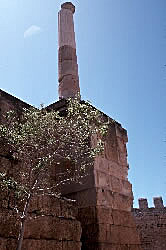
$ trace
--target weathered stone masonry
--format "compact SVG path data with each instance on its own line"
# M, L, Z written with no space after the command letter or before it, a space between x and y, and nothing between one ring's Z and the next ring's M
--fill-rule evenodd
M23 249L30 250L51 250L55 249L60 250L140 250L162 250L166 249L165 236L165 217L166 211L162 204L162 199L155 199L155 208L148 208L147 200L140 200L140 209L134 209L132 215L131 210L133 199L132 186L128 180L128 169L126 144L128 139L126 130L118 123L114 122L109 128L109 132L105 142L104 154L96 158L93 167L90 169L88 177L84 178L82 185L76 184L65 186L62 191L62 195L72 199L76 199L77 203L59 199L42 196L32 201L29 213L32 219L27 222L25 236L23 245ZM65 98L76 96L80 92L75 38L73 16L75 11L75 7L72 3L68 2L62 5L58 15L59 37L58 64L59 75L58 79L59 85L59 101L47 107L46 110L59 110L64 111L67 107ZM18 223L15 216L9 209L9 203L6 196L5 198L1 192L0 197L0 250L15 250L16 242L16 238L18 234ZM15 110L19 114L24 107L29 108L29 105L12 96L1 90L0 91L0 123L3 123L3 115L6 111ZM4 152L0 146L0 170L7 169L14 171L20 167L15 163L11 162L7 157L3 157ZM103 114L103 118L112 119ZM40 216L41 211L46 216ZM140 245L139 233L141 238L141 243Z
M75 96L80 93L79 81L78 72L78 68L76 50L75 34L74 29L73 15L75 11L75 6L71 3L67 2L67 3L62 4L61 9L58 14L58 39L59 43L58 58L58 70L59 80L58 78L59 84L59 98L61 99Z
M139 199L139 209L133 209L133 213L137 227L137 229L139 233L141 241L141 245L143 250L165 250L166 248L166 207L164 207L162 198L160 197L155 197L154 200L154 207L149 208L148 205L147 199Z
M78 216L76 211L72 219L69 212L69 217L63 214L62 206L58 206L58 201L47 201L48 197L42 197L42 200L34 201L32 216L33 218L33 211L40 211L39 207L44 211L50 207L56 211L56 206L61 207L59 211L62 217L59 219L59 214L51 212L47 213L45 217L38 217L37 221L32 219L27 226L27 233L25 233L25 238L24 245L25 249L49 249L60 249L67 250L66 245L70 240L70 245L75 249L81 249L80 237L81 237L82 249L95 249L106 250L104 249L135 250L140 249L139 244L139 239L134 221L130 212L133 198L132 194L131 185L128 181L127 176L128 172L126 144L127 140L127 135L125 130L118 123L114 123L110 129L109 134L105 142L105 150L103 155L96 158L93 168L88 178L85 178L83 185L71 185L66 187L63 191L63 195L76 200L78 205ZM10 214L3 203L1 212L1 242L2 248L7 250L9 245L14 248L16 240L16 233L18 229L12 227L15 217L8 217ZM1 110L1 114L11 109L18 110L25 106L28 107L25 103L17 99L2 91L1 92L0 103L3 103ZM46 108L51 109L62 110L66 108L66 103L64 99ZM9 164L8 160L1 159L1 167L4 168ZM57 236L55 228L61 228L60 232L65 234ZM82 236L79 222L75 218L81 221L82 231ZM8 222L9 227L4 227L5 221ZM68 230L73 234L70 238L68 235ZM62 245L61 249L57 244ZM3 228L7 228L4 232ZM18 171L18 166L15 167ZM67 206L64 202L64 207ZM11 218L12 223L9 222Z
M58 199L54 197L45 196L41 196L32 200L29 211L29 215L31 219L27 221L22 250L74 250L81 250L81 244L80 240L82 231L80 223L76 218L78 211L74 202L64 199ZM19 231L19 221L17 218L16 213L11 210L13 200L8 194L1 192L0 195L0 250L16 250L16 244ZM10 110L15 110L19 114L23 108L29 108L31 106L20 100L0 90L0 124L3 123L3 114ZM13 161L8 155L7 149L0 143L0 171L9 173L13 176L19 173L21 167L18 163Z
M26 223L23 245L22 250L75 250L80 250L81 248L80 235L81 237L81 227L79 222L75 219L76 213L76 209L73 203L65 200L59 199L43 196L42 196L32 201L31 206L29 212L30 219ZM16 250L16 246L19 229L19 222L15 214L10 211L5 203L0 202L0 250ZM42 216L39 214L42 210Z
M134 220L131 213L131 209L133 198L132 191L132 187L128 180L128 167L126 155L127 155L126 148L127 136L126 131L122 128L120 124L116 123L110 127L109 134L105 142L105 147L104 154L96 158L93 168L88 178L86 178L83 185L74 185L66 188L63 192L63 194L70 198L77 200L79 211L78 218L81 222L83 232L82 235L82 250L94 250L98 249L102 250L111 249L126 250L124 249L136 250L141 249L139 238Z
M139 237L137 233L135 224L131 214L131 209L133 198L131 185L128 181L127 177L128 175L127 152L126 148L127 136L127 132L122 128L120 124L116 123L110 128L109 134L105 143L105 150L103 156L97 157L91 170L88 178L85 178L83 185L73 185L67 186L62 191L63 195L73 199L76 199L78 203L79 213L78 218L81 222L83 231L82 236L83 250L94 249L131 249L135 250L139 249ZM61 9L58 15L59 37L59 59L58 63L59 73L59 98L66 98L75 96L80 90L79 86L78 69L76 51L76 46L74 28L73 15L75 11L75 7L72 3L68 2L61 5Z
M105 142L105 150L102 156L96 158L93 166L88 177L84 181L83 185L72 185L65 187L62 191L64 196L77 200L78 215L75 213L72 220L69 216L64 216L64 221L61 217L61 224L58 218L59 214L55 213L55 215L53 210L43 218L38 218L38 223L32 219L27 226L27 231L25 234L24 248L28 249L71 249L66 247L65 243L70 241L71 247L76 250L81 248L80 239L81 231L79 222L75 219L75 215L80 220L82 228L82 234L81 238L82 246L82 250L104 250L108 249L119 250L139 250L140 246L139 237L137 233L135 224L131 214L131 207L133 198L131 185L127 180L128 170L126 145L127 139L127 133L116 121L110 128L109 134ZM74 29L73 14L76 8L70 3L66 3L61 6L59 14L59 94L60 101L46 108L49 109L58 109L62 110L66 108L66 103L64 99L75 96L80 91L79 87L78 70ZM13 109L21 113L21 108L30 106L2 91L0 92L1 118L3 112ZM2 237L1 242L2 250L5 246L7 250L12 243L7 241L15 242L16 238L15 230L11 227L11 222L4 232L2 226L0 237ZM38 205L44 210L51 206L53 208L58 202L52 201L41 203L35 200L33 204L38 204L36 209L38 210ZM4 225L4 218L8 212L8 207L1 206L2 211L1 224ZM1 166L7 167L9 163L1 159ZM62 234L57 235L55 228L57 228L57 219L59 223L58 229ZM69 238L68 231L73 232ZM58 211L63 215L62 210ZM8 217L14 220L16 218ZM64 207L68 205L64 203ZM42 198L47 200L47 197Z

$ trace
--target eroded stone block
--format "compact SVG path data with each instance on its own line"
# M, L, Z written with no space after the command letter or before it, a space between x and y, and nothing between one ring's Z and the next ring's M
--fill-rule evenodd
M79 79L76 77L72 75L66 75L66 77L65 75L59 84L59 90L58 88L59 93L59 97L61 98L65 98L65 99L67 98L76 96L80 91L79 86Z
M78 77L78 67L77 63L72 60L64 60L63 62L59 63L59 82L61 82L64 76L71 75L77 77ZM66 86L69 88L70 86L71 85Z

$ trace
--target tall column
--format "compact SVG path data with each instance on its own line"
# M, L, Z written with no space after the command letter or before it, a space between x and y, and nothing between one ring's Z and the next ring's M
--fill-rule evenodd
M77 58L76 51L76 46L75 37L74 26L73 15L75 11L75 7L72 3L68 2L65 3L61 5L61 9L58 14L58 31L59 43L58 60L59 88L58 90L59 94L59 98L67 98L76 96L80 91L79 83L78 70Z

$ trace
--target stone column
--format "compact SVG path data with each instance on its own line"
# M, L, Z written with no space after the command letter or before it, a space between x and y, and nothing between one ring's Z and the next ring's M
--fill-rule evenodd
M72 3L68 2L65 3L61 5L61 9L58 14L58 31L59 43L58 60L59 88L58 93L59 91L59 99L73 97L80 93L79 83L78 70L77 58L76 51L76 46L75 37L74 26L73 15L75 11L75 7Z

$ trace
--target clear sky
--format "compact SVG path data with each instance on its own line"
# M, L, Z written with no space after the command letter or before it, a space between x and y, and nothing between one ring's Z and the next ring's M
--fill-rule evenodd
M136 207L138 197L147 197L152 207L152 196L163 196L166 205L166 141L166 117L165 113L166 95L166 0L72 0L76 7L75 20L75 25L79 71L82 98L90 101L99 109L121 123L123 127L127 129L129 138L128 149L128 159L130 167L129 178L133 186ZM57 88L58 84L57 61L58 36L57 23L57 16L62 0L0 0L0 88L32 105L38 106L42 103L48 105L58 100Z

